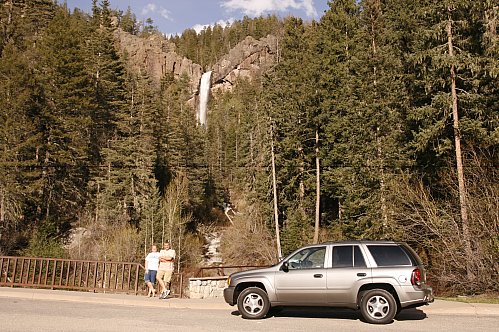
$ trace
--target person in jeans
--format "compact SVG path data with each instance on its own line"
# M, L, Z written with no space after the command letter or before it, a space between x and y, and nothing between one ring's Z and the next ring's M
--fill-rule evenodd
M148 297L154 297L156 292L154 285L156 281L156 277L159 264L160 253L157 252L157 246L152 244L151 248L151 252L146 256L145 261L145 274L144 278L148 288Z
M174 262L176 254L175 250L171 249L170 243L166 241L163 245L163 248L160 252L158 273L157 276L158 281L161 288L161 292L160 299L166 299L170 292L171 279L173 274L174 268Z

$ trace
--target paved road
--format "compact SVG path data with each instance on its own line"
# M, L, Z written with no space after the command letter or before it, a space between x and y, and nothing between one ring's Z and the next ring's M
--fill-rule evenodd
M390 325L376 326L361 322L357 313L350 311L333 311L325 309L315 310L284 310L276 316L257 321L243 320L234 309L188 309L152 307L58 301L34 300L0 297L0 331L10 332L25 331L97 331L101 332L114 331L233 331L347 331L454 331L497 331L499 316L463 316L437 315L427 316L423 311L414 309L406 312Z
M118 331L213 331L308 331L418 331L458 332L463 331L496 331L499 324L499 305L472 305L443 301L437 301L429 306L416 309L405 310L392 324L381 326L369 325L361 321L357 312L345 310L317 309L286 309L274 316L266 319L254 321L242 319L234 307L228 307L221 299L201 300L171 299L165 300L125 295L82 293L58 291L0 288L0 331Z

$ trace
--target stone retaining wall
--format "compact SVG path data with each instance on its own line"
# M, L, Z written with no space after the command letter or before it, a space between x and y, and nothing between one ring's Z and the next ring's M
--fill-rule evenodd
M221 277L215 277L193 278L189 278L189 297L193 299L216 298L223 298L223 291L227 286L227 276Z

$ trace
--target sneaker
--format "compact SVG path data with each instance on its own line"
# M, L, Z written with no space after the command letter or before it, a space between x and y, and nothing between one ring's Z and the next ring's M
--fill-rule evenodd
M165 293L164 299L165 298L170 294L170 290L166 290Z
M159 297L159 299L165 299L166 297L166 291L163 291Z

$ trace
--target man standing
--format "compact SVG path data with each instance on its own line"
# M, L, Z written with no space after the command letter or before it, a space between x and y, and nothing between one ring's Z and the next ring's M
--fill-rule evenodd
M174 270L174 262L176 254L174 250L170 248L170 243L166 242L163 244L163 248L160 252L159 265L157 276L157 278L161 288L161 294L159 299L166 299L170 292L170 288L172 275Z

